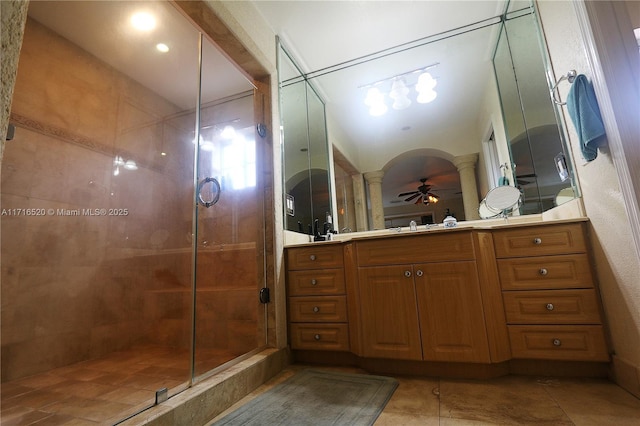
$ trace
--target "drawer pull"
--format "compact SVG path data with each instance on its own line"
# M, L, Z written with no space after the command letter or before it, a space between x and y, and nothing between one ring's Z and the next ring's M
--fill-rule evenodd
M318 285L317 284L317 280L315 279L311 279L311 282L310 282L312 286Z
M552 303L548 303L547 305L546 303L546 309L549 311L553 311L554 309L554 305Z
M416 274L418 277L422 277L423 276L423 272L422 270L418 270L416 273Z
M312 254L312 255L309 256L309 257L311 261L315 261L316 260L316 256Z
M318 311L319 313L320 308L318 306L314 306L313 308L313 312L317 313Z
M548 270L546 268L542 268L539 270L539 274L543 276L546 276L548 274Z
M537 245L540 245L542 242L541 238L536 237L536 238L533 239L533 243Z
M322 338L321 337L320 334L315 334L314 337L315 340L318 341Z
M404 276L408 278L409 276L410 278L412 274L410 270L409 272L408 270L404 272Z
M553 342L553 345L557 347L561 346L561 340L556 338L557 339L553 339L552 344Z

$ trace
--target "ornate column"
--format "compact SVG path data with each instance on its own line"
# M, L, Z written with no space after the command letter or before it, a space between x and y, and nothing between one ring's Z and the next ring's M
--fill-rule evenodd
M377 171L364 173L364 176L368 183L370 200L372 221L373 229L384 229L385 227L384 214L382 196L382 180L384 175L384 171L381 170Z
M475 165L478 159L478 153L455 157L452 162L456 167L460 175L460 179L466 220L472 220L479 219L478 209L479 203L477 184L475 174Z
M368 229L367 211L366 196L363 175L361 174L352 174L354 204L355 216L355 222L356 224L355 231L367 231Z

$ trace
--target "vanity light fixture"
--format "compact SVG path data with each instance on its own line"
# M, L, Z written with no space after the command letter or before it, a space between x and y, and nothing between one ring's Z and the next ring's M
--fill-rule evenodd
M406 72L365 85L358 88L368 88L366 97L364 101L365 105L369 107L369 114L373 116L380 116L386 113L388 108L385 102L385 93L380 89L384 87L389 87L388 95L393 100L392 109L401 110L408 108L412 103L408 96L411 92L410 87L414 87L417 93L416 102L425 104L432 101L438 96L434 89L437 82L427 70L440 64L435 63L428 66ZM408 81L413 79L415 83L409 85Z

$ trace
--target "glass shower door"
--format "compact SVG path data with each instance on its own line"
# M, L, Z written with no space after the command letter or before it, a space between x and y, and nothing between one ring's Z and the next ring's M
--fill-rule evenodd
M260 156L254 114L254 87L226 61L221 61L221 56L210 42L204 38L202 46L202 69L197 168L197 212L195 282L194 378L200 377L228 362L265 345L264 307L259 300L259 291L264 282L264 234L263 199L259 172Z
M7 143L2 166L2 342L2 423L11 412L32 412L48 424L74 420L79 423L112 424L154 404L158 390L170 396L189 386L191 377L192 285L193 140L198 92L198 31L168 2L54 2L30 2L10 120L16 127L15 138ZM142 12L157 25L144 31L132 27L130 18ZM171 48L163 53L155 48L159 41ZM13 395L7 389L20 389Z

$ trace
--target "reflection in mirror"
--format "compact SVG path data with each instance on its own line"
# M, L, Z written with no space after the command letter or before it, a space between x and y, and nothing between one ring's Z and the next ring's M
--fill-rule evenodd
M557 115L557 110L549 94L549 84L546 78L545 48L534 6L529 1L518 1L511 4L502 27L494 58L495 71L502 107L505 130L511 153L513 184L523 192L523 202L519 213L527 214L541 213L573 198L566 195L578 193L576 187L569 178L573 176L572 163L567 161L568 152L562 121ZM561 192L565 195L558 197Z
M330 227L328 217L332 214L329 175L329 157L324 104L310 83L306 80L293 60L283 46L279 42L278 55L278 64L283 154L283 180L286 230L312 234L326 234L325 227Z

